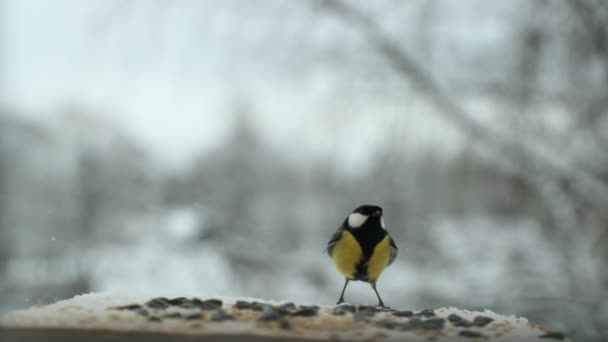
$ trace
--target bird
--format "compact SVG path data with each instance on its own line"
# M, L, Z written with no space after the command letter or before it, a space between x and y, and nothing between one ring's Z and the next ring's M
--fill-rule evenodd
M392 264L398 253L398 247L387 231L384 223L382 207L376 205L366 204L358 207L350 214L346 218L337 230L331 237L324 251L333 259L337 271L345 277L345 283L336 305L343 303L345 290L350 281L362 281L370 283L379 301L378 306L387 309L376 287L377 281L386 267Z

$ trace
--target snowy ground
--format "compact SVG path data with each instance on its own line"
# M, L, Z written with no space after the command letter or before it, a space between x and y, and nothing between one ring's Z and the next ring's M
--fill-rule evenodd
M38 306L10 313L0 319L0 336L33 340L40 336L53 337L62 336L100 337L117 340L163 336L170 340L182 340L197 337L213 337L218 340L244 339L249 337L314 340L379 340L438 341L456 338L467 339L494 339L500 341L529 341L543 339L565 339L562 334L550 332L522 317L500 315L490 311L478 312L449 308L433 310L409 311L345 304L338 306L298 305L287 302L266 301L250 298L223 297L219 298L173 298L119 295L104 293L91 293L45 306Z

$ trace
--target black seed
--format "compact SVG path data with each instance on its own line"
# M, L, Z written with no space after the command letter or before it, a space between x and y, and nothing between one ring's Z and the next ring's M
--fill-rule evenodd
M432 330L438 330L443 329L443 328L445 324L445 320L442 318L434 318L432 319L424 320L423 323L423 329Z
M210 300L203 301L195 297L192 301L195 307L199 308L201 310L215 310L221 307L222 302L218 300L214 300L208 301Z
M357 313L359 313L362 315L370 317L375 315L378 311L376 307L366 306L359 306L358 309Z
M463 320L464 319L460 316L456 314L452 313L446 318L451 322L459 322Z
M142 310L139 310L136 312L137 314L145 317L149 315L148 311L144 309L140 309Z
M173 312L168 314L167 314L163 317L165 318L172 319L181 318L182 316L182 314L178 312Z
M299 316L308 317L317 315L318 311L318 307L307 307L303 308L301 307L300 309L296 311L291 314L293 316Z
M194 299L192 300L187 299L183 301L178 305L182 308L195 308L198 306L194 303Z
M115 308L115 309L120 310L138 310L143 308L141 305L137 304L132 304L130 305L120 306Z
M251 310L252 304L248 302L244 301L238 301L235 303L235 307L238 309L245 310Z
M168 300L168 302L170 305L177 306L181 305L184 303L189 301L187 298L183 297L177 297L179 298L175 298Z
M148 321L153 322L161 322L161 319L159 317L155 316L152 316L148 318Z
M290 330L291 328L291 327L290 323L286 320L281 320L279 324L280 324L280 328L283 330Z
M378 322L379 325L387 329L393 329L400 325L399 323L391 320L386 319Z
M202 317L204 316L200 313L195 313L185 316L185 319L190 320L196 320L204 318Z
M207 299L206 302L218 306L216 307L221 307L223 304L222 300L218 299L217 299L211 298L213 299Z
M279 309L286 310L295 310L296 307L294 303L290 302L288 302L283 304L282 304L278 306Z
M343 315L348 312L353 313L356 311L356 307L352 305L339 305L334 308L333 313L335 315Z
M563 340L565 337L565 335L563 333L559 332L548 332L538 337L541 338L547 338L559 340Z
M414 315L412 311L407 311L407 310L405 311L396 311L392 313L394 316L401 317L412 317Z
M443 328L445 324L445 320L442 318L437 318L425 320L421 320L417 318L412 318L404 325L404 330L415 330L419 329L432 330L439 330Z
M273 321L282 319L288 312L283 310L278 310L272 307L267 307L264 311L264 312L258 319L258 321Z
M309 309L317 311L321 308L317 305L308 306L304 305L299 305L298 308L302 310L307 309Z
M485 326L494 320L494 319L489 317L483 316L476 316L473 321L474 324L478 326L483 327Z
M422 320L421 320L418 318L412 318L404 325L403 329L406 330L412 330L421 329L422 327Z
M463 337L472 338L485 337L483 334L476 332L468 330L463 330L459 332L459 336Z
M364 305L360 305L359 307L358 305L358 310L360 311L375 312L373 313L383 311L382 309L377 307Z
M427 317L431 317L435 316L435 314L433 310L426 309L421 311L415 314L418 316Z
M165 309L169 307L170 305L169 300L163 297L158 297L160 298L156 298L152 299L145 303L145 305L151 308L160 309Z
M214 321L218 321L231 320L235 318L231 315L227 314L224 310L220 308L215 311L211 318Z
M451 322L453 325L457 327L472 327L477 325L475 323L465 319L461 319L463 320Z
M256 302L252 302L251 304L251 308L250 309L254 311L263 311L267 308L271 308L272 306L268 304L265 304Z

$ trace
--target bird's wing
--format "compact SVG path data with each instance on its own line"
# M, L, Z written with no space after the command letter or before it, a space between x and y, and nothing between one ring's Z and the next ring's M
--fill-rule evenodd
M341 226L331 237L327 244L325 251L330 257L332 257L333 249L335 245L341 238L343 234L344 230Z
M393 239L389 236L390 249L389 260L387 266L391 264L392 264L398 253L398 248L395 243Z

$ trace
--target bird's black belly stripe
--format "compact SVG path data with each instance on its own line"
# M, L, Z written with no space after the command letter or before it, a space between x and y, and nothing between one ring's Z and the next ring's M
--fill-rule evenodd
M379 224L366 226L366 224L359 228L349 230L360 245L362 250L363 257L356 266L354 275L353 276L354 280L369 281L367 271L367 265L371 257L375 247L387 234L387 232L379 226Z

